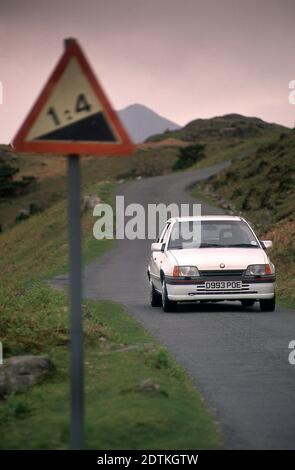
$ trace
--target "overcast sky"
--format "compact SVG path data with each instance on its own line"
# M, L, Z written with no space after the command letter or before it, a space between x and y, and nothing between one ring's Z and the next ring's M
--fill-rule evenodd
M0 142L7 142L12 138L40 91L62 52L64 38L70 35L78 39L114 106L118 109L133 103L142 103L164 116L182 125L195 118L215 116L233 112L254 116L292 126L295 121L295 107L288 103L288 83L295 78L295 61L294 57L295 37L295 0L50 0L0 0L0 77L4 90L3 102L0 106Z

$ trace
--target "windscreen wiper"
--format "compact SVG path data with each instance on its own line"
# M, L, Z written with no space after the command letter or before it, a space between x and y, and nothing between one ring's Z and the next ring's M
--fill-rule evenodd
M242 247L249 248L256 248L258 247L257 243L256 245L244 243L239 243L241 244L231 244L226 246L231 247L240 247L244 248Z
M224 245L211 243L201 243L199 247L201 248L214 247L224 247Z

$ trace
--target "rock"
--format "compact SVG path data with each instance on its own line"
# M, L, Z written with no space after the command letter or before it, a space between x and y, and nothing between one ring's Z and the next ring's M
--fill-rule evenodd
M141 392L148 393L150 393L159 392L160 388L160 387L158 384L154 383L152 379L149 378L144 380L137 386L137 390Z
M11 357L5 360L2 366L0 366L0 400L11 394L22 391L38 382L47 374L54 369L54 365L50 359L44 356L38 356L29 355L25 356L17 356Z
M93 210L95 206L101 203L101 200L99 196L95 195L90 195L88 196L84 196L82 200L82 205L81 209L82 213L86 212L89 209Z

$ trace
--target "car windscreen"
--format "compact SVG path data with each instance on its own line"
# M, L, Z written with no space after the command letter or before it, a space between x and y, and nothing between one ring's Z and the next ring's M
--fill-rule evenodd
M246 223L242 221L231 221L205 220L203 221L183 221L175 223L171 232L168 248L173 249L223 247L256 248L259 247L257 240Z

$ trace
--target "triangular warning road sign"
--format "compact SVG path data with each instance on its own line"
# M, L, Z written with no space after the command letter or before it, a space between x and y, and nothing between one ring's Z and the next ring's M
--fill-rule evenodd
M66 154L123 155L132 153L134 147L128 135L108 100L78 44L73 38L66 41L66 49L51 76L29 114L13 141L13 145L16 150L22 151Z

